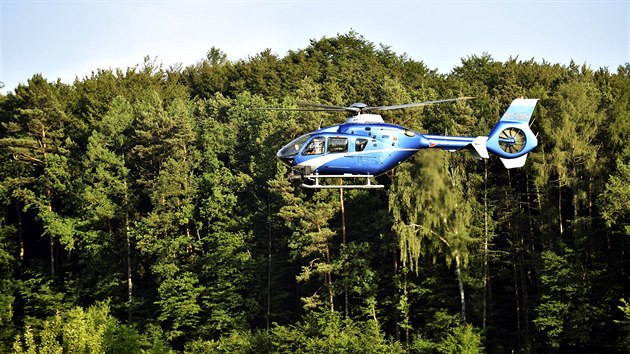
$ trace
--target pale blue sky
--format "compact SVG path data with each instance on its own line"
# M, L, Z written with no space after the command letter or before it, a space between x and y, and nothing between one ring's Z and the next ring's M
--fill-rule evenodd
M375 1L256 0L242 1L160 1L0 0L1 41L0 79L6 86L1 92L11 91L20 83L25 83L34 73L42 73L50 82L58 79L70 83L77 77L82 78L99 68L124 68L141 63L146 55L156 58L166 67L179 63L190 66L203 58L212 45L224 51L231 61L252 56L267 48L282 57L288 51L307 47L310 40L333 36L354 30L373 43L389 45L394 52L408 56L444 73L449 73L465 56L486 52L502 62L511 56L566 65L572 59L579 64L585 63L595 69L605 66L614 72L618 66L630 61L629 36L629 0L537 0L529 1L509 0L433 1L429 0Z

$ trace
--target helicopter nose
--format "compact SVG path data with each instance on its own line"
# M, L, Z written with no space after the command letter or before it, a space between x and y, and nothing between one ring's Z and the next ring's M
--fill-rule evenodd
M276 156L282 163L289 167L291 167L291 165L294 159L296 154L294 153L287 153L287 146L284 147L277 151Z
M289 167L291 167L292 163L294 159L294 156L283 156L277 155L277 158L284 164Z

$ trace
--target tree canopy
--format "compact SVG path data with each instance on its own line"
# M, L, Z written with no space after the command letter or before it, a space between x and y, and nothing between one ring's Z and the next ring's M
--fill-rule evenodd
M630 244L630 63L615 70L511 58L501 63L487 53L468 56L448 74L441 74L419 62L353 32L311 40L310 46L279 56L270 49L243 60L231 61L215 46L195 65L165 69L153 59L128 69L99 70L68 85L36 75L0 99L0 352L336 352L415 353L544 352L572 349L585 352L623 352L630 348L629 290L630 258L625 250ZM285 181L286 168L275 159L275 152L294 137L345 118L337 113L253 110L261 106L292 106L299 100L346 106L356 101L379 106L460 96L476 96L476 100L388 112L384 119L430 134L486 135L514 97L539 98L532 127L540 143L523 168L507 171L496 158L481 162L464 153L425 151L378 179L384 190L303 190Z

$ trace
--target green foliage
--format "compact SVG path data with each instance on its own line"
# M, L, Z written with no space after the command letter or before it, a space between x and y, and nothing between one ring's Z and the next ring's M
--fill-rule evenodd
M201 310L198 299L204 288L198 287L198 280L190 273L174 274L167 277L160 285L158 292L160 300L156 301L156 305L160 306L161 310L158 320L169 323L170 330L167 334L167 339L171 340L184 335L185 331L195 327L199 320L199 313Z
M15 353L104 353L141 353L140 336L133 328L121 324L109 314L110 309L108 303L101 303L90 307L86 310L80 307L76 307L62 313L59 312L54 316L45 321L42 330L35 330L28 325L22 335L16 336L13 347Z
M271 331L243 332L232 332L218 340L208 341L195 341L186 346L185 353L204 353L208 352L219 353L322 353L404 353L403 347L398 344L387 340L374 321L358 322L347 320L342 320L339 313L330 313L326 312L311 312L301 321L294 325L287 326L275 325Z
M602 216L608 227L617 226L628 236L630 236L630 164L624 163L621 159L617 159L617 167L615 171L611 176L605 187L604 191L600 196L602 203Z
M394 231L398 234L401 251L401 258L403 262L409 262L411 269L418 270L418 262L425 248L435 259L442 251L449 264L457 257L466 262L467 254L467 245L470 241L469 233L471 212L470 207L465 201L462 181L464 177L459 175L460 171L455 167L447 169L447 160L432 151L419 153L410 169L401 169L398 174L390 198L390 208L394 218Z
M619 324L625 334L625 336L619 341L619 346L627 350L630 346L630 305L625 298L620 299L621 305L618 306L618 309L622 311L623 315L623 319L619 320L615 320L615 323Z
M605 316L602 309L594 305L590 300L592 298L593 286L590 278L596 275L586 269L575 259L572 251L568 249L559 254L551 251L544 251L542 255L543 267L541 276L542 294L539 303L536 308L537 315L533 322L550 347L557 348L566 343L571 345L589 343L593 327Z
M626 349L627 303L621 302L628 290L628 224L630 65L621 65L615 73L572 63L564 65L513 58L500 62L487 53L469 55L447 75L352 32L311 40L308 46L279 56L270 49L234 62L215 47L196 65L165 69L151 57L131 69L100 70L69 85L48 81L38 73L0 100L0 352L245 352L414 352L418 353L564 351L583 346L605 352L613 342ZM514 97L540 98L532 127L540 142L523 169L505 171L495 157L481 164L465 153L449 155L426 150L378 180L386 190L316 191L294 188L285 179L286 168L274 158L277 150L288 140L345 118L337 113L261 110L254 107L295 107L301 101L347 106L354 102L381 105L423 101L458 96L476 96L474 100L383 113L387 121L432 134L485 136Z
M324 190L316 192L313 201L306 201L292 194L291 189L279 190L286 204L280 209L279 216L286 221L288 227L294 230L292 237L289 241L288 245L295 259L303 259L304 263L301 267L301 271L296 277L297 282L306 282L314 278L318 278L322 284L328 288L328 295L326 300L322 301L320 294L316 291L313 295L302 297L302 301L305 309L314 309L326 302L328 309L334 309L332 275L334 267L330 242L335 233L328 225L330 220L337 210L335 202L331 200L331 190Z
M200 353L206 353L210 352L215 353L268 353L273 352L270 347L270 336L265 332L258 332L254 333L248 332L241 332L233 331L217 340L205 341L207 340L199 340L188 343L184 352L192 354Z
M402 353L403 351L400 345L387 341L374 321L356 322L349 320L342 320L339 313L326 311L320 313L312 312L305 317L303 321L293 326L278 326L273 329L271 335L271 341L273 345L273 352L286 353L298 352L311 353L355 353L359 352L370 353Z
M12 281L15 261L11 239L11 235L15 233L14 227L5 225L5 216L0 219L0 334L0 352L14 334L13 318L14 314L15 298L16 300L15 291L16 284Z
M438 311L432 321L427 327L431 335L416 334L409 348L411 353L468 353L484 353L483 339L481 331L470 324L462 323L460 318L441 311ZM430 337L436 338L431 341Z
M438 352L443 353L468 353L466 354L480 353L484 352L483 348L481 335L479 333L471 324L465 324L460 326L453 328L440 343L438 343L437 348Z

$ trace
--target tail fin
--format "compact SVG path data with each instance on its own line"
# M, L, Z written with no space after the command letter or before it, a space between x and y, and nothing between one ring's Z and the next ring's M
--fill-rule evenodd
M492 130L488 137L486 144L486 148L491 152L499 156L505 167L509 169L524 166L527 157L527 153L535 148L538 143L536 136L530 129L529 124L531 118L538 100L536 99L515 99Z

